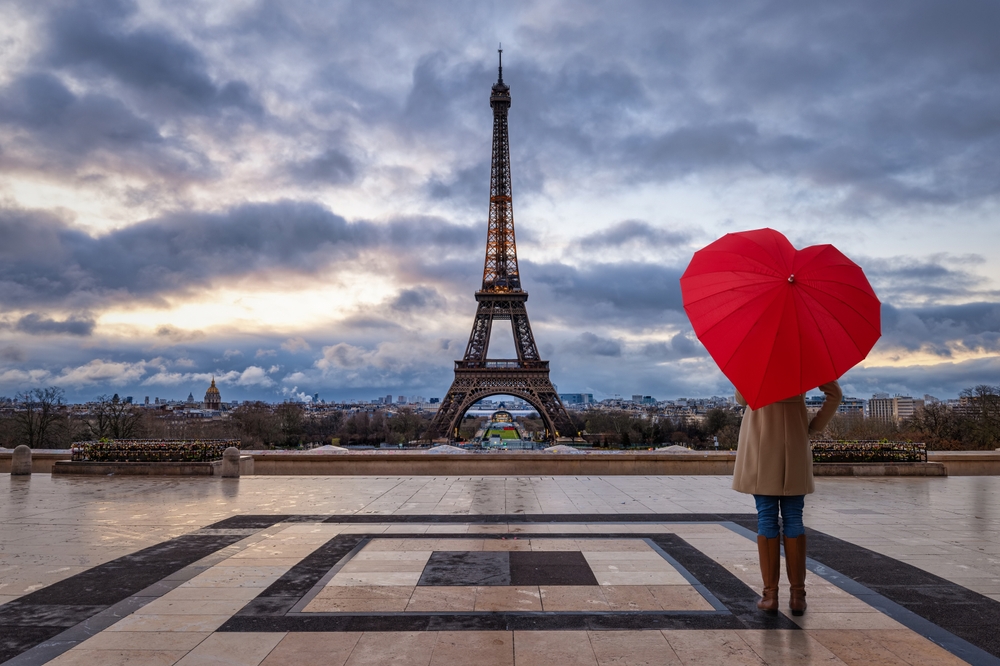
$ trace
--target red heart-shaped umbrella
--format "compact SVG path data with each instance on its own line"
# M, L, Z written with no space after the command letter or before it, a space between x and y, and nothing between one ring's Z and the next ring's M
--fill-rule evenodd
M816 245L797 251L780 232L767 228L728 234L695 253L680 281L684 307L696 334L721 369L754 409L799 394L836 379L865 358L880 336L880 303L860 267L831 245Z

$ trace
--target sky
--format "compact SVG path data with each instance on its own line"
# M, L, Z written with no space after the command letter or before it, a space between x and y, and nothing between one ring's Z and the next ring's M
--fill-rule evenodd
M560 392L669 398L731 394L732 388L696 339L682 309L678 279L695 251L728 232L765 227L779 229L798 247L830 242L863 267L883 305L883 335L867 359L842 377L845 394L863 397L879 392L952 397L973 384L1000 384L1000 133L1000 5L993 2L900 0L820 2L474 2L150 1L39 2L0 0L0 396L56 384L75 402L110 393L167 398L200 397L214 375L224 400L445 395L471 330L485 247L492 120L489 97L502 41L505 81L511 88L510 132L514 212L521 275L536 341ZM512 335L492 340L492 357L510 355Z

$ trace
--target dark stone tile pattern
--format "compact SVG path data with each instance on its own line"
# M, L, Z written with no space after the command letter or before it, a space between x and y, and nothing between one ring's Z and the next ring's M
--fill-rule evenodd
M511 586L511 569L509 553L505 551L436 551L431 554L418 582L418 586Z
M276 515L237 515L207 526L202 529L266 529L280 522L322 522L328 516ZM306 517L310 520L299 520Z
M838 572L973 645L1000 658L1000 603L992 599L916 567L807 527L808 557ZM751 514L723 514L722 517L756 533L757 529L756 515Z
M650 536L652 541L670 555L712 593L740 621L742 628L753 629L799 629L797 625L783 615L770 616L762 613L756 608L757 594L738 578L721 565L676 535L670 534L660 534Z
M365 535L341 535L334 537L311 553L298 563L238 612L236 616L258 616L269 617L285 614L315 586L323 576L365 539Z
M0 664L82 622L148 587L196 561L244 538L239 535L203 535L191 534L164 542L108 562L53 584L0 606Z
M587 561L580 551L510 551L510 585L542 585L559 586L566 585L575 586L598 585L597 580Z
M519 612L462 613L448 614L423 613L346 615L292 614L281 616L234 616L217 631L223 632L276 632L453 631L576 630L742 629L746 628L738 619L728 613L714 612L695 613L649 612L569 613Z
M550 586L571 585L598 585L597 580L582 553L578 551L482 551L478 552L462 551L434 551L429 559L418 582L418 586L475 586L546 585Z
M808 555L813 559L835 570L953 634L995 656L1000 658L1000 603L992 599L916 567L818 531L807 529Z
M467 514L417 515L383 514L321 515L251 515L235 516L208 526L204 529L265 528L280 522L319 522L353 524L391 523L450 524L464 523L485 524L611 523L664 522L719 522L725 520L732 520L732 516L755 519L755 514L672 514L631 513L625 514Z
M420 613L336 614L287 612L340 560L334 554L346 555L364 539L382 537L382 534L336 536L321 548L327 554L293 576L295 584L280 579L270 588L272 595L255 599L217 631L227 632L255 632L479 630L726 629L766 628L798 629L797 625L782 616L773 619L757 617L755 593L713 560L677 537L654 539L658 545L691 572L727 607L727 611L673 612L665 611L583 613L557 612ZM570 551L549 551L539 559L533 551L496 551L508 555L513 585L515 566L524 571L523 575L547 580L558 579L566 582L525 584L576 584L584 575L578 570L585 566L594 585L596 580L581 553ZM644 538L649 535L627 533L589 534L591 533L539 534L540 538L602 539ZM434 535L436 539L468 539L468 534ZM427 538L427 534L392 534L391 538ZM571 574L550 571L558 567L570 568ZM504 538L500 535L481 535L485 539ZM442 576L451 567L437 569ZM293 587L298 597L290 594ZM454 562L442 559L446 565Z

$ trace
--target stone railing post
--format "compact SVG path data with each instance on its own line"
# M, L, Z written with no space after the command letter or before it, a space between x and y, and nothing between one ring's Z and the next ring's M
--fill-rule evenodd
M234 447L229 447L224 451L223 456L221 476L224 478L240 478L240 450Z
M32 471L32 449L26 445L19 445L14 449L11 460L11 475L31 475Z

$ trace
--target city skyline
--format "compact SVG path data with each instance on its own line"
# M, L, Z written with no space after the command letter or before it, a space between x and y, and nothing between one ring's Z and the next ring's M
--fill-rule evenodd
M712 4L626 3L612 15L596 4L427 5L377 13L361 3L323 9L293 2L275 6L108 2L91 6L0 3L0 171L0 397L38 386L59 385L73 402L105 394L198 397L214 374L225 400L404 395L443 396L467 341L481 269L489 191L490 113L485 93L495 78L495 48L504 42L504 76L514 95L509 124L520 255L536 338L560 392L674 397L727 394L731 388L694 336L680 306L678 279L693 252L726 232L771 225L799 246L831 242L864 268L883 304L883 336L867 361L844 376L844 393L861 397L883 392L946 398L1000 376L1000 236L996 230L1000 181L996 176L1000 50L992 34L1000 9L986 4L884 3L791 8L758 1L727 12ZM494 340L490 347L499 358L512 340Z

